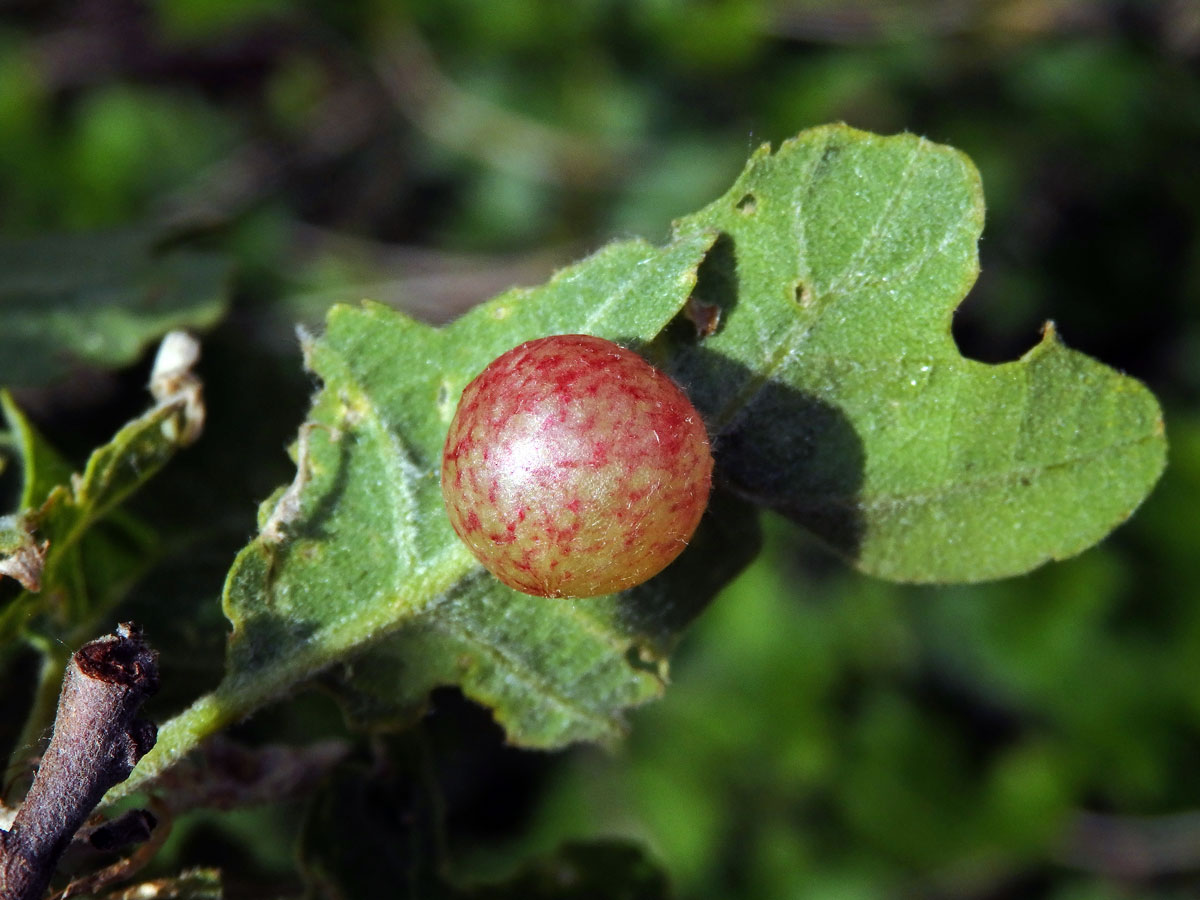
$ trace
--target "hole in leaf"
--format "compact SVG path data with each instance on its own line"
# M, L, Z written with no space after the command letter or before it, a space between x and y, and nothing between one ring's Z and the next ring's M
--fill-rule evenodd
M736 204L736 208L742 213L747 216L754 215L757 211L757 199L753 193L748 192L739 199Z
M442 381L437 389L436 404L440 415L443 420L448 422L453 417L457 404L455 396L448 381Z
M1043 323L1042 313L1046 307L1042 304L1038 285L1029 282L1007 270L1003 259L992 266L985 257L982 271L976 284L955 311L951 323L951 332L960 354L968 359L991 364L1003 363L1018 359L1037 343L1039 330Z
M960 306L952 319L951 332L959 353L965 358L990 364L1000 364L1018 359L1037 343L1039 330L1036 318L1021 320L1014 316L1007 322L1001 314L988 318L987 312L971 307Z
M662 665L655 657L651 649L646 646L635 644L626 651L625 658L630 668L636 671L642 671L657 675L662 675Z
M669 342L682 345L698 343L719 331L737 305L738 295L737 266L734 240L728 233L721 233L698 267L696 283L684 308L671 324L665 336Z
M811 288L807 283L801 280L797 280L793 286L795 300L800 307L807 309L813 304L814 298Z

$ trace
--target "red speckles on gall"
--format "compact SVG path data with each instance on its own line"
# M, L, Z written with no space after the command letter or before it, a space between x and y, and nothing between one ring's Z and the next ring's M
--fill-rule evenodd
M713 464L702 419L678 386L635 354L603 339L584 335L561 335L528 342L498 357L464 391L443 451L442 491L453 528L477 557L501 581L521 591L542 596L586 597L619 591L645 581L668 565L686 546L707 505Z

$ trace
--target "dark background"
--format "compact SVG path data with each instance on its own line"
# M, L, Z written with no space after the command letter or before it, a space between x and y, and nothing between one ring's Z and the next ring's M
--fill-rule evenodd
M832 120L883 133L910 131L963 149L980 168L989 207L980 278L953 325L964 354L992 362L1018 357L1052 318L1066 342L1147 382L1163 402L1172 455L1166 476L1141 511L1101 547L1023 578L981 587L898 588L851 573L789 526L769 519L766 553L703 617L679 650L666 700L634 715L630 741L614 754L586 748L554 756L507 749L486 715L445 691L425 726L447 803L450 844L463 873L496 873L567 838L624 835L643 842L685 898L1160 898L1194 896L1200 889L1200 345L1200 9L1196 3L970 0L912 3L737 0L428 0L412 3L256 0L30 0L0 3L0 228L8 237L146 224L171 240L219 249L238 260L232 312L205 343L211 429L141 509L168 533L200 520L213 533L133 593L130 607L195 656L160 703L181 703L218 675L224 624L212 600L234 551L253 529L254 504L291 476L285 453L313 386L302 372L291 323L317 324L330 302L371 297L439 322L513 284L531 284L615 236L665 237L671 220L722 194L753 147ZM297 808L285 804L184 822L159 865L226 864L235 896L299 890L292 860ZM77 458L143 403L144 364L123 373L87 373L20 396L45 431ZM330 702L315 695L242 727L247 739L306 739L340 731ZM182 578L199 600L168 615L151 599Z

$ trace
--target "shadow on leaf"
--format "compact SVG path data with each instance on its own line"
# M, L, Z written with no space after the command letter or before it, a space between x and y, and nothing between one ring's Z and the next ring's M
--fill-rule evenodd
M646 355L673 375L705 418L713 446L716 483L754 503L780 512L807 528L844 557L857 559L866 526L857 500L863 480L865 454L862 441L843 411L814 395L804 392L751 369L713 349L684 311L665 331ZM736 312L740 291L735 240L723 233L700 267L693 298L719 309L718 335L723 321Z

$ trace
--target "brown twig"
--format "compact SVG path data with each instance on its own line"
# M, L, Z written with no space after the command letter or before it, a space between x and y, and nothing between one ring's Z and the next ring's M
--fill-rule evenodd
M120 624L115 633L86 644L72 656L63 683L53 735L33 783L9 831L0 831L0 900L35 900L44 894L59 858L81 825L109 788L126 779L139 759L155 744L155 725L136 716L144 701L157 690L159 682L156 654L142 639L136 625Z

